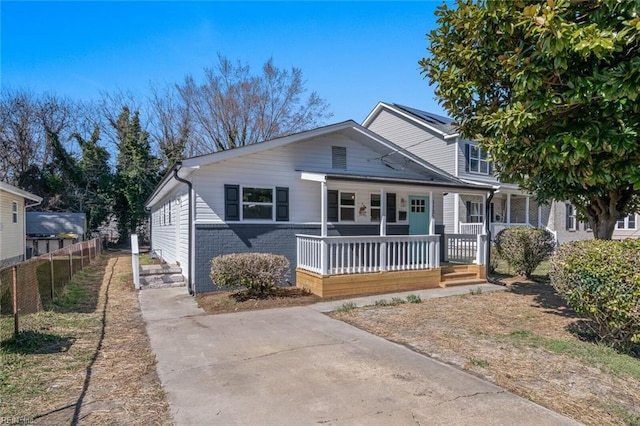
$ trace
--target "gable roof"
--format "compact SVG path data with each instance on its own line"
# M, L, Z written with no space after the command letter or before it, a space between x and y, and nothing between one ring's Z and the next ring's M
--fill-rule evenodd
M0 190L19 196L25 199L31 200L39 204L42 200L42 198L38 196L23 190L19 188L4 182L0 181Z
M445 139L451 139L459 136L454 120L449 118L425 111L397 104L391 104L383 102L379 102L369 115L365 119L362 124L364 127L368 127L376 116L384 109L390 110L400 115L433 131L441 136Z
M451 186L479 189L491 188L490 186L476 185L464 182L405 150L379 135L351 120L337 123L258 143L190 158L176 163L164 177L144 204L149 207L156 201L162 198L180 183L175 178L176 173L182 179L186 178L199 168L203 166L238 157L252 154L327 135L338 134L345 136L362 144L384 156L398 155L405 159L407 164L425 176L425 181Z
M47 212L26 212L26 234L34 236L45 236L61 234L71 234L84 235L86 226L86 213Z

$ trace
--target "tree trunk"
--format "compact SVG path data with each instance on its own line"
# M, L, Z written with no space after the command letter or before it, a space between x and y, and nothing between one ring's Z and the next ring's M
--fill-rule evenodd
M592 196L585 207L585 214L588 219L594 234L594 239L611 240L617 221L622 217L627 206L631 200L633 195L633 187L629 186L625 186L597 196Z

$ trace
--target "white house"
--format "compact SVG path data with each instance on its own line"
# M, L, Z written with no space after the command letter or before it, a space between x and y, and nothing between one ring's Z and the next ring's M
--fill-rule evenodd
M323 296L394 290L440 285L444 270L440 261L454 258L476 264L471 273L473 278L482 278L484 242L474 236L471 241L457 241L453 235L448 240L441 236L448 218L444 216L443 201L444 195L461 192L484 200L491 192L491 185L465 182L400 148L395 144L352 121L347 121L243 147L184 160L166 174L145 204L150 211L151 249L168 263L180 263L192 294L216 289L209 276L211 259L219 255L237 252L266 252L286 255L295 273L290 280ZM357 281L348 277L359 273Z
M26 222L25 218L26 208L35 206L41 203L42 198L11 185L4 182L0 182L0 268L26 260L25 227Z
M418 157L426 159L436 167L465 182L490 185L496 189L488 209L490 225L493 236L503 228L515 226L528 226L550 230L559 242L588 239L593 237L588 225L577 220L575 208L567 202L555 201L545 205L538 205L530 194L521 190L517 185L501 182L494 176L492 163L486 152L475 142L461 138L451 119L409 107L381 102L367 116L362 125ZM445 233L483 233L487 200L479 194L461 192L447 194L443 199ZM632 215L618 222L614 238L634 236L640 237L638 229L638 215Z

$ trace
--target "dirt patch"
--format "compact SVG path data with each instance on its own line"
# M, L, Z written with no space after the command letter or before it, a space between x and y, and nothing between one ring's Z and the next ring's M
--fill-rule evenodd
M585 341L572 330L580 329L581 319L567 307L547 283L511 281L509 291L431 299L418 304L407 304L385 307L369 307L330 314L335 318L345 321L365 330L480 376L517 394L584 423L593 425L616 424L640 424L640 360L614 352Z
M205 293L197 296L196 299L199 306L209 314L216 314L256 310L285 307L307 305L323 301L319 297L303 289L292 287L275 288L270 294L265 297L257 298L248 294L246 291L224 291Z

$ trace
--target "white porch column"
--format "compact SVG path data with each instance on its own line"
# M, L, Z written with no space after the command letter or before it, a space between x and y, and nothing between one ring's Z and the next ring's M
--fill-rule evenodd
M325 238L327 237L327 216L328 202L327 185L326 181L322 181L321 184L321 236L323 239L321 242L321 250L320 254L321 258L320 260L321 274L323 275L327 275L328 269L328 251L327 242Z
M506 221L507 227L510 227L511 221L511 195L509 192L507 195L507 209L506 211L507 219Z
M538 222L537 226L538 228L542 228L542 207L540 204L538 207Z
M429 231L429 235L434 235L435 233L435 211L434 206L433 191L429 191L429 208L430 214Z
M482 212L483 218L482 227L482 232L478 233L480 234L485 234L486 232L487 226L487 222L490 218L487 217L487 213L486 198L485 196L482 196Z
M529 213L530 203L530 197L531 196L527 195L525 201L525 223L530 224L530 217Z
M386 214L387 212L387 207L386 192L384 188L381 188L380 193L381 200L380 201L381 208L380 217L380 236L386 236L387 234L386 226L387 222ZM387 271L387 245L386 241L380 242L380 271Z
M327 186L326 181L322 181L321 184L321 237L327 237L327 215L328 203Z
M454 195L454 233L456 234L460 233L460 227L459 208L460 196L457 192Z
M381 211L380 214L380 236L387 236L386 226L387 222L386 214L387 210L386 193L385 189L381 187L380 194L380 207Z

